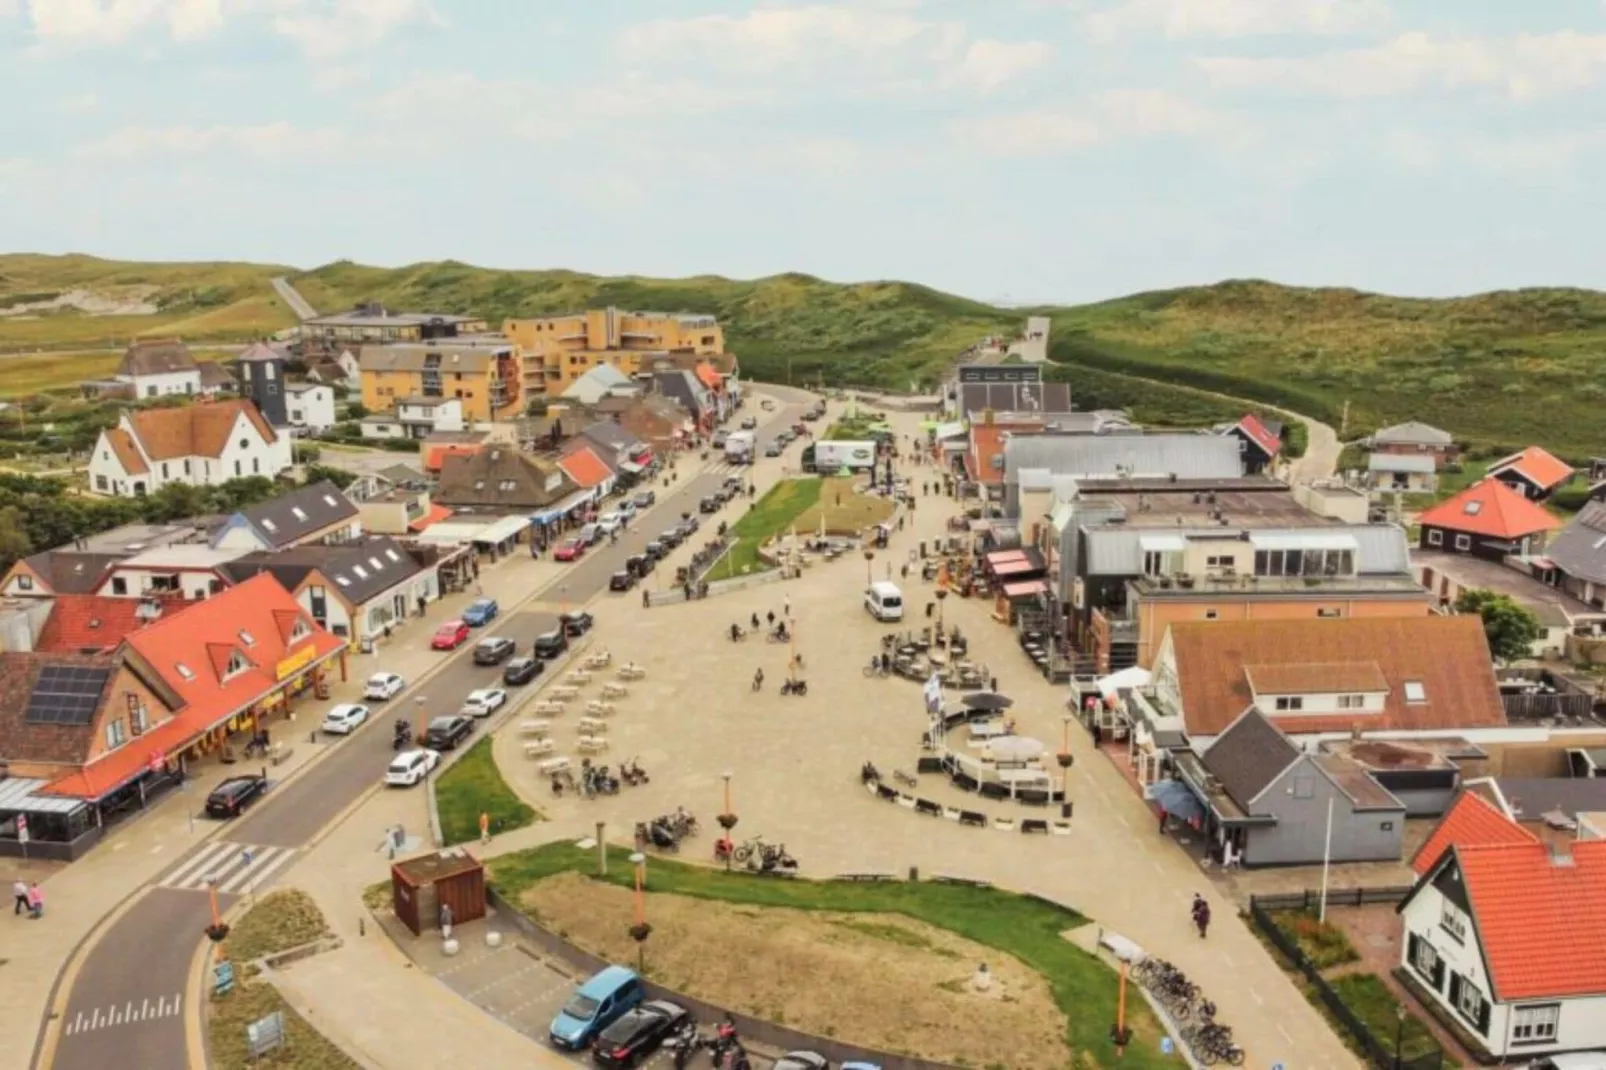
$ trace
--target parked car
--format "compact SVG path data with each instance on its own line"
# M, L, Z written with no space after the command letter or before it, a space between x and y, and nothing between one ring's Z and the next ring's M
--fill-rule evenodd
M718 430L713 436L711 443L712 447L716 449L722 448L726 443L729 433L723 430Z
M617 511L611 511L601 515L597 522L597 526L600 530L602 536L609 536L623 527L625 518Z
M654 563L661 561L668 551L667 547L661 542L654 540L647 543L643 548L643 555L649 562Z
M632 1068L641 1064L657 1050L665 1038L677 1031L690 1017L689 1012L677 1005L663 1000L651 1000L629 1010L600 1033L593 1049L593 1058L600 1066Z
M397 754L388 765L384 780L388 786L414 786L423 780L439 763L441 757L438 751L425 749L413 749Z
M372 675L365 684L364 698L369 700L382 701L387 700L402 691L405 687L405 683L402 677L393 673L384 672Z
M497 617L499 613L499 606L495 599L486 597L477 599L464 610L462 620L471 627L481 627Z
M649 570L648 562L643 554L636 554L627 557L624 563L625 571L639 578L644 578Z
M426 731L424 741L430 750L452 750L472 733L475 724L470 718L462 715L436 717L431 720Z
M507 697L506 691L500 688L487 688L472 690L465 700L459 712L470 717L486 717L505 704Z
M439 626L431 640L431 649L446 651L454 650L470 638L470 627L464 620L450 620Z
M637 506L633 499L622 499L619 504L617 510L623 522L627 522L635 517L637 510Z
M596 545L604 535L598 523L588 523L580 528L577 537L587 546Z
M549 1026L549 1039L555 1047L577 1051L589 1047L594 1038L621 1016L642 1002L645 992L639 977L631 970L618 966L608 966L581 984Z
M748 430L756 429L758 424L756 417L750 416L742 420L741 425L741 429Z
M826 1058L814 1052L808 1051L793 1051L787 1053L773 1064L773 1070L830 1070L830 1063Z
M365 722L369 715L369 709L364 705L344 703L332 707L325 715L321 727L325 733L338 734L348 734Z
M718 512L725 502L717 493L703 497L699 503L699 512L706 514L710 514Z
M575 537L562 541L555 550L553 556L555 561L568 562L578 561L583 556L588 544L580 538Z
M608 586L610 591L617 592L629 591L637 581L637 575L627 569L613 573L610 577Z
M219 784L207 797L204 809L208 816L219 818L229 818L237 816L252 802L267 791L268 783L266 777L259 774L248 774L228 778Z
M503 682L510 686L522 686L541 674L545 664L538 658L530 656L521 656L513 659L506 664L503 673Z
M687 514L683 518L678 526L682 534L682 538L686 538L698 531L700 527L700 519L694 514Z
M767 445L764 451L766 457L778 457L782 456L784 444L778 440L774 440Z
M561 654L567 649L568 645L564 630L560 627L541 634L535 638L532 652L537 656L544 659L551 659Z
M488 666L498 665L510 658L517 650L514 640L503 637L488 637L476 644L472 657L475 665Z
M561 614L559 620L567 634L572 637L580 636L591 630L595 623L594 618L588 611L577 610Z
M631 500L634 505L637 509L645 509L653 506L656 502L656 496L654 491L650 490L644 490L636 493Z

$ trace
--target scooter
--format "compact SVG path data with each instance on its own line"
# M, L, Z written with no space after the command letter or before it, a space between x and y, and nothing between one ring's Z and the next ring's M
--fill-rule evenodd
M410 722L405 719L400 719L394 723L393 750L402 750L411 745L413 737Z
M634 758L620 765L620 777L627 786L637 786L646 784L650 782L649 776L636 762Z

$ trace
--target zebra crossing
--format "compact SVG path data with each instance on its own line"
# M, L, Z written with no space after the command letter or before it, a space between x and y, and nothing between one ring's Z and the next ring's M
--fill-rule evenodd
M277 870L292 860L299 852L299 848L260 846L219 840L205 846L195 855L183 861L159 882L159 886L171 889L205 891L214 880L219 894L236 895L259 890Z
M72 1020L66 1023L64 1034L70 1036L116 1026L123 1026L177 1016L182 1008L182 993L175 993L171 996L145 997L105 1007L78 1011Z

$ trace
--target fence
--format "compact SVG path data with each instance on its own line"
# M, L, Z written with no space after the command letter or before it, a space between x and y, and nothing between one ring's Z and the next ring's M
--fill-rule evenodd
M1436 1049L1411 1059L1402 1059L1392 1046L1379 1041L1369 1028L1343 1001L1291 938L1286 935L1266 910L1307 909L1320 900L1320 893L1307 890L1303 893L1250 898L1249 909L1252 921L1289 963L1296 967L1316 992L1323 1005L1358 1044L1369 1063L1378 1070L1441 1070L1444 1058L1442 1050ZM1373 889L1361 888L1328 892L1327 905L1355 905L1396 902L1409 888L1386 887Z

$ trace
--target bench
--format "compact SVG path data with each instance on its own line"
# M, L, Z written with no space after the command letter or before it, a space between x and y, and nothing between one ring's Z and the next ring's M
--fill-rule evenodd
M603 685L602 692L603 698L608 699L623 698L628 695L629 689L625 685L616 683L608 683Z
M294 750L292 746L282 743L275 743L270 746L269 757L271 764L276 766L281 764L293 754Z
M893 774L894 780L901 785L908 787L913 788L918 786L918 780L916 776L900 769L894 769Z
M582 734L595 735L606 731L606 722L600 718L588 717L581 717L576 725Z
M619 679L627 681L636 681L644 679L646 675L646 669L642 666L631 663L623 666L617 671L616 675Z
M1025 834L1048 834L1049 830L1048 822L1044 820L1030 819L1021 821L1021 832Z
M555 757L541 761L536 768L541 775L550 775L569 770L571 764L568 757Z
M591 700L586 703L585 713L596 717L604 717L613 715L617 710L612 703L599 700Z
M578 697L579 688L571 686L562 686L553 688L546 693L547 699L555 703L566 703Z
M526 720L519 723L519 731L521 735L543 737L547 735L551 726L550 721L544 720Z
M888 801L896 801L900 794L894 789L878 782L875 786L875 790L879 798Z
M942 816L942 807L937 803L929 800L916 798L915 803L915 808L918 812L932 816Z
M524 744L524 751L526 758L535 758L552 753L555 749L555 741L550 738L542 738L537 740Z
M611 654L605 650L588 655L584 660L584 669L592 670L604 668L612 662Z
M945 772L943 759L939 758L922 757L918 759L917 770L918 774L938 773Z
M569 673L565 679L568 684L578 686L582 686L587 685L592 682L593 676L589 671L583 670L576 670Z
M1003 800L1009 798L1009 791L1004 785L993 782L985 782L980 784L979 791L982 797L994 800Z
M972 811L961 811L959 818L959 824L980 827L986 827L988 820L984 814Z
M579 739L577 747L582 753L598 753L609 749L609 740L607 736L583 735Z

